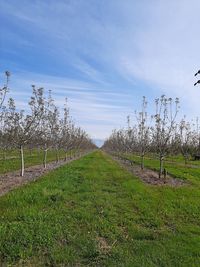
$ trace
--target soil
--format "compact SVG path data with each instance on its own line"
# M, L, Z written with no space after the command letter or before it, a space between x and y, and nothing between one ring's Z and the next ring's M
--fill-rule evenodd
M167 175L165 179L163 178L159 178L158 174L159 173L150 169L144 168L142 171L140 166L131 162L128 160L120 159L116 157L112 156L111 157L115 160L123 167L127 170L132 173L143 181L148 184L160 186L165 185L176 187L182 186L186 184L187 183L183 180L176 178L173 177L168 174Z
M107 240L105 239L107 238L101 237L97 237L98 248L101 253L104 254L109 254L114 245L116 244L117 240L116 240L110 245L109 245Z
M66 161L61 160L58 162L52 162L48 163L46 169L44 169L43 165L38 165L29 167L25 169L24 175L22 178L20 175L20 170L0 175L0 196L4 195L11 190L18 187L28 183L32 181L34 181L41 177L42 175L47 173L63 165L80 158L84 155L71 159L67 159Z

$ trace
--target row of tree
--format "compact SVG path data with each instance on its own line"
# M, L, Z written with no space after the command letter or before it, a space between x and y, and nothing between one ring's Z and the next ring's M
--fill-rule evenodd
M10 98L6 103L5 99L8 91L8 86L10 74L7 70L5 74L6 81L4 86L0 90L0 146L2 150L19 149L21 157L21 176L24 176L24 148L42 148L44 153L43 163L45 169L47 165L47 155L49 149L54 149L56 152L58 162L59 158L59 150L65 150L65 161L67 158L67 152L75 150L87 150L94 149L95 146L85 131L75 125L69 113L68 103L66 99L63 109L60 111L52 97L51 91L48 92L47 97L43 88L38 88L34 85L32 85L32 95L27 106L27 111L16 108L14 99Z
M130 126L130 120L128 116L128 127L113 131L110 137L105 142L103 148L109 152L113 153L136 153L140 155L141 161L141 169L144 169L144 158L146 153L153 153L157 155L160 163L159 174L159 179L165 172L163 165L166 155L182 154L186 164L190 156L194 156L196 158L200 158L200 135L198 118L195 122L187 121L186 117L178 121L177 116L179 109L179 100L177 97L174 101L172 98L167 98L164 94L161 97L155 100L155 114L151 115L147 114L147 101L145 97L143 97L141 112L136 112L136 123L132 126Z

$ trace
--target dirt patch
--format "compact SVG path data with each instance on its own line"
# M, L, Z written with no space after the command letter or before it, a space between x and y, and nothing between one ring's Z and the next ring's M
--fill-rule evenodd
M7 173L2 175L0 175L0 196L4 195L5 194L11 190L18 187L28 183L32 181L34 181L41 177L42 175L47 173L63 165L80 158L89 153L86 153L81 156L71 159L67 159L67 161L62 160L58 162L52 162L47 164L47 168L45 170L43 166L44 165L38 165L29 167L25 169L25 172L23 177L20 176L20 170L16 171Z
M109 246L105 238L101 237L99 237L97 238L98 246L99 250L103 253L106 254L110 251L111 247L110 244Z
M146 183L153 185L167 185L175 187L177 187L185 185L186 183L185 181L177 178L175 178L169 175L167 175L165 179L163 178L159 178L158 176L158 172L154 171L150 169L145 168L144 170L141 170L140 166L129 161L130 160L120 159L116 157L112 156L111 157L127 170L132 173L136 176L138 177Z
M98 248L101 253L104 254L108 254L111 250L113 246L114 246L117 241L116 240L110 245L109 245L107 240L103 237L97 237Z

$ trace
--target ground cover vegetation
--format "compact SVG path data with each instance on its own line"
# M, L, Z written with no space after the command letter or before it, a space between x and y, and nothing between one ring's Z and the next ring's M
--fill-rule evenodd
M146 184L113 161L110 156L100 151L96 151L85 156L46 175L37 181L15 190L2 197L0 203L0 256L1 264L5 263L11 266L146 266L181 266L199 266L200 260L199 246L200 242L200 231L199 224L200 208L199 204L200 190L199 179L195 174L185 178L192 183L186 186L177 187L165 186L154 186Z

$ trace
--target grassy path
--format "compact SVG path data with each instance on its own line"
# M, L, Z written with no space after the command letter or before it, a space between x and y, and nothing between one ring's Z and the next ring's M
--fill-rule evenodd
M121 266L139 267L146 266L181 266L200 266L200 188L198 184L177 188L148 186L123 169L107 155L97 151L69 164L51 172L39 180L16 190L0 198L0 266L8 263L13 266Z

